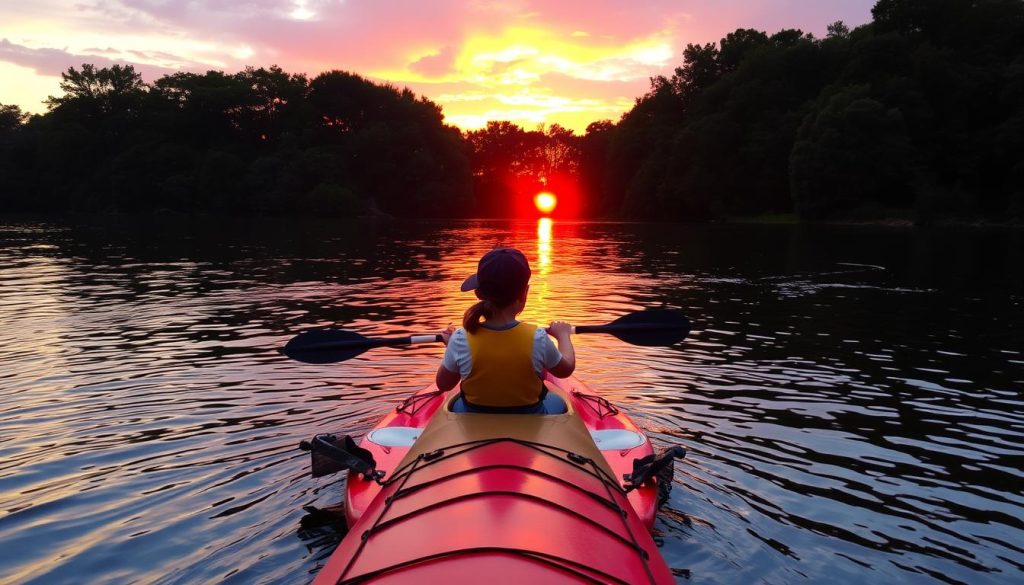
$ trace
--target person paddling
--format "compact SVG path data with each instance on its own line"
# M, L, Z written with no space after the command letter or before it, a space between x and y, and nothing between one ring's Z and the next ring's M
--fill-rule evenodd
M572 326L564 321L554 321L545 329L515 319L526 306L531 270L525 256L516 248L500 247L487 252L479 261L477 273L466 279L461 288L463 292L473 290L479 301L466 310L461 328L448 327L441 333L447 350L436 374L436 384L443 391L450 390L461 381L461 394L452 404L452 411L463 412L559 414L567 411L561 397L547 391L542 382L545 369L558 379L568 377L575 370L575 354L571 340ZM557 348L548 335L557 339Z

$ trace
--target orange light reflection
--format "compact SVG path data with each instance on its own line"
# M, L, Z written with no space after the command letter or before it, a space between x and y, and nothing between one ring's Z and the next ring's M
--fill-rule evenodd
M538 264L540 276L546 277L549 271L551 262L552 238L552 231L553 219L545 217L538 220L537 227L537 246Z
M551 265L552 237L552 230L553 220L547 217L538 219L537 228L537 261L538 273L531 286L533 301L536 309L540 309L541 314L546 314L550 311L549 302L550 291L549 276Z

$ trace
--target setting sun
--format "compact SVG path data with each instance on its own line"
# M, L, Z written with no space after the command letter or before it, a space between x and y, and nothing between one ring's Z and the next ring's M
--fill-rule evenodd
M537 210L544 214L550 214L555 208L557 204L557 199L552 193L546 192L541 192L535 196L534 200Z

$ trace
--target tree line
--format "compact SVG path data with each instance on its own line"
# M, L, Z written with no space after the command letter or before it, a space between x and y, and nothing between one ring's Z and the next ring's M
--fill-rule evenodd
M873 21L852 31L840 21L828 27L827 38L819 39L795 29L772 34L741 28L714 44L686 46L683 63L671 77L659 77L614 128L607 153L602 209L643 217L715 218L796 211L804 219L901 217L926 222L944 219L1024 218L1024 5L1017 0L878 0L872 11Z
M696 221L792 212L806 219L904 218L919 221L1024 219L1024 4L1018 0L878 0L872 11L873 21L852 31L840 21L830 25L824 39L791 28L774 33L740 28L716 43L687 46L673 75L653 78L649 89L620 120L594 122L582 136L557 125L528 130L508 122L491 122L484 129L462 133L444 124L441 108L426 98L343 71L331 71L310 79L271 67L238 72L176 73L146 85L130 66L70 68L63 76L62 96L50 98L46 115L27 117L15 106L0 106L0 210L84 211L165 209L189 213L304 213L321 215L514 216L540 188L558 192L561 212L586 216Z
M0 141L0 209L27 211L105 211L128 212L159 210L186 213L230 213L348 215L374 213L404 215L442 215L465 204L471 195L470 173L464 143L458 130L444 125L439 106L406 90L374 83L347 71L329 71L311 79L272 67L238 72L174 73L146 85L131 66L96 67L87 64L62 74L61 96L49 98L49 113L28 119L15 107L3 106Z

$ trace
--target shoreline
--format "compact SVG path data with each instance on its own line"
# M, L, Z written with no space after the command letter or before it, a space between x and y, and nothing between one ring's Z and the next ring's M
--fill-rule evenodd
M53 213L0 211L0 221L82 221L135 219L165 221L253 221L267 220L284 221L313 221L362 222L381 223L413 221L441 222L492 221L534 221L542 217L401 217L378 211L355 216L329 217L296 214L279 216L255 214L249 215L191 214L166 210L135 212L63 212ZM907 218L849 219L813 220L799 218L794 214L771 214L760 216L736 216L715 220L698 221L676 220L661 221L635 218L585 217L556 217L552 219L558 222L575 223L671 224L716 226L727 225L795 226L876 227L908 229L957 228L980 229L1024 229L1024 222L1014 219L1001 221L987 220L947 220L919 223Z

